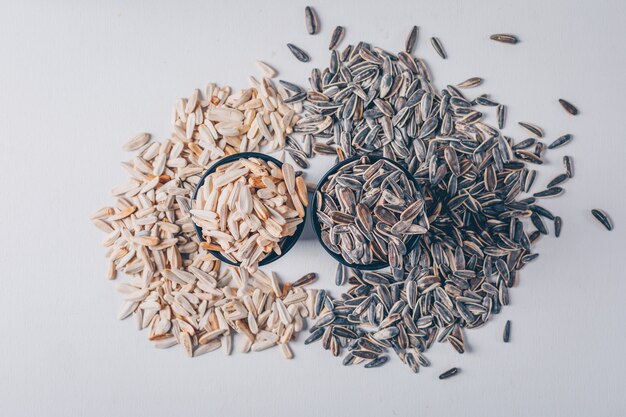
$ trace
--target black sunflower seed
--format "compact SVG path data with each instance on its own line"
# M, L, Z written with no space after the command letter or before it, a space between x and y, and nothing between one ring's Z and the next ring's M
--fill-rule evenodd
M600 209L592 209L591 212L596 219L609 231L613 230L613 224L607 213Z
M507 320L505 324L504 330L503 333L503 341L504 343L508 343L510 339L511 320Z
M563 164L565 168L567 174L569 178L572 178L574 173L573 168L573 160L571 156L564 156L563 159Z
M343 39L345 32L345 28L342 26L337 26L333 31L330 42L328 48L330 50L334 49L341 41Z
M302 62L309 62L310 58L308 54L304 51L298 47L293 44L289 43L288 42L287 46L296 59L297 59Z
M441 379L441 380L449 378L459 373L459 369L455 367L453 368L452 368L439 375L439 379Z
M529 132L540 138L542 138L544 134L542 129L536 125L530 123L524 122L518 122L518 124Z
M318 17L314 9L309 6L305 6L305 21L307 33L312 35L319 32L319 22Z
M431 43L433 47L437 53L441 58L446 59L447 55L440 41L437 37L431 37Z
M510 34L494 34L490 36L490 39L500 42L510 44L515 44L519 42L518 38L514 35Z
M550 187L552 188L547 188L547 189L540 192L534 193L533 196L538 198L551 197L557 196L562 194L564 191L564 189L560 187Z
M561 105L568 113L572 115L576 115L578 114L578 110L574 105L567 101L563 99L560 99L558 100Z
M364 367L370 369L368 368L373 368L378 367L383 365L388 361L389 357L387 356L380 356L375 359L367 363Z
M563 146L567 144L573 140L573 135L569 134L566 134L562 136L553 141L552 143L548 145L548 149L555 149L559 147Z
M406 39L405 44L405 52L409 54L413 52L417 40L418 32L418 28L417 26L413 26Z
M560 184L570 178L567 173L562 173L564 174L560 174L555 177L547 184L547 188L550 188Z

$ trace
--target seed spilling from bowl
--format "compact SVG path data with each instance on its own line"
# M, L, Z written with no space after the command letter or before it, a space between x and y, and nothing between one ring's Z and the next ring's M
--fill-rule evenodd
M357 265L388 264L402 276L404 257L418 236L427 232L429 225L424 210L424 201L413 179L408 176L405 171L392 161L382 158L377 160L364 156L347 160L336 168L323 180L317 190L315 206L320 238L327 249L336 254L349 266Z
M280 167L276 163L255 157L240 158L221 165L206 176L203 183L199 187L191 211L193 222L201 228L204 241L202 245L205 249L216 251L232 262L251 270L256 270L259 262L272 253L282 254L281 245L284 239L295 234L298 227L304 220L307 201L306 187L301 177L297 177L292 166L286 163Z

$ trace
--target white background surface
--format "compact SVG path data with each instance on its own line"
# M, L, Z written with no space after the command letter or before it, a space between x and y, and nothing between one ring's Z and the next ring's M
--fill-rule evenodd
M321 34L309 37L304 30L302 1L141 2L3 1L0 5L0 112L1 266L0 311L3 323L0 351L0 416L168 416L187 415L256 416L615 416L624 415L626 360L624 252L626 248L626 228L624 107L626 55L624 51L626 3L622 1L417 1L387 2L379 1L313 1L321 20ZM510 107L506 132L519 139L525 135L513 122L530 120L544 127L549 141L569 131L576 136L572 145L547 153L547 164L537 178L540 187L561 170L561 156L574 155L576 172L563 197L545 204L565 219L561 239L543 238L538 247L541 257L522 272L519 286L511 290L512 304L483 329L467 332L469 352L460 356L447 345L436 345L427 355L434 364L414 375L396 360L377 370L344 367L318 344L304 347L302 334L294 348L297 360L284 361L276 349L256 354L224 356L220 351L191 360L179 349L155 350L131 320L119 322L114 318L120 302L111 283L106 281L101 232L89 223L90 214L110 201L109 190L127 179L118 162L129 156L119 149L129 136L145 129L161 139L170 133L170 110L175 100L212 81L244 88L258 58L278 68L281 78L304 84L311 68L327 64L327 43L333 27L339 23L348 29L344 45L365 40L392 51L399 51L412 24L420 26L417 54L427 59L439 87L479 75L487 80L475 93L487 92ZM322 274L318 285L334 289L332 261L309 235L274 267L287 280L311 271ZM616 229L610 234L591 218L589 208L604 207L614 218ZM299 63L288 53L285 42L293 42L310 52L313 59L309 65ZM498 32L517 33L523 41L515 47L488 41L488 35ZM450 59L438 59L428 42L430 36L440 36ZM579 117L568 116L555 100L565 97L580 107ZM511 344L502 344L500 336L506 318L513 321ZM331 162L318 158L308 178L316 179ZM436 375L453 366L461 367L461 374L444 382Z

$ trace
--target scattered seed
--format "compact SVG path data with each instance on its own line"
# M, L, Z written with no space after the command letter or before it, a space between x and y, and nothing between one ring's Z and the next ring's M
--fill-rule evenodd
M336 272L335 277L335 284L338 286L342 286L345 284L346 280L346 275L344 267L342 264L338 263Z
M417 26L413 26L406 39L405 44L405 52L408 54L412 54L414 50L416 44L418 33L418 28Z
M574 173L573 168L573 160L571 156L564 156L563 159L563 164L565 168L567 176L572 179Z
M497 108L497 115L498 125L499 129L503 129L505 125L506 117L506 106L502 105L498 105Z
M259 60L255 62L257 66L265 78L273 78L277 75L277 71L272 67L268 64L262 61Z
M364 367L367 368L371 368L378 367L383 365L387 362L389 358L386 356L378 356L377 358L367 363Z
M431 43L433 47L437 53L441 58L446 59L447 55L440 41L437 37L431 37Z
M561 105L568 113L572 115L576 115L579 113L577 108L574 105L567 101L563 99L560 99L558 100Z
M472 88L480 85L483 81L483 79L478 77L472 77L458 84L457 86L461 88Z
M537 139L533 138L528 138L524 140L513 146L512 147L513 150L518 150L525 149L529 148L537 143Z
M536 157L541 158L542 155L546 148L545 144L542 142L537 142L535 146L534 152L533 152Z
M531 218L531 220L533 224L541 234L546 235L548 234L548 230L540 216L535 212L536 213L532 213Z
M547 189L533 194L533 197L541 198L548 197L552 197L560 195L564 192L564 189L560 187L550 187L552 188L547 188Z
M319 33L319 22L318 17L314 9L309 6L305 6L305 21L308 34L313 35Z
M566 181L569 177L565 172L564 174L560 174L558 175L554 178L547 184L547 188L551 188L560 184Z
M511 321L509 320L507 320L505 324L504 330L503 333L503 342L505 343L509 343L510 337Z
M459 370L459 369L455 367L453 368L452 368L439 375L439 379L441 380L449 378L458 374Z
M532 134L540 138L543 138L544 134L542 129L536 125L524 122L518 122L519 125Z
M559 147L563 146L567 144L573 140L573 135L569 134L566 134L558 138L549 145L548 144L548 149L555 149Z
M561 217L557 216L556 216L554 220L555 236L556 238L560 237L562 226L562 221Z
M530 170L526 178L526 180L524 184L524 190L525 192L529 192L536 178L537 171L533 170Z
M123 148L124 151L136 151L150 141L150 134L146 133L140 133L127 141Z
M548 210L541 206L534 204L529 207L532 211L537 213L537 214L550 220L554 220L555 216Z
M592 209L591 212L594 217L609 231L613 230L613 223L607 213L600 209Z
M298 47L293 44L289 43L288 42L287 46L292 53L296 58L297 59L302 62L309 62L310 58L308 54L304 51Z
M494 34L490 36L492 40L504 43L513 44L515 44L519 42L518 38L514 35L508 34Z
M345 28L342 26L337 26L333 31L330 42L328 48L330 50L335 49L336 46L340 43L343 38L345 34Z
M318 279L318 277L316 273L308 273L293 283L292 286L294 288L305 286L310 284L314 282Z

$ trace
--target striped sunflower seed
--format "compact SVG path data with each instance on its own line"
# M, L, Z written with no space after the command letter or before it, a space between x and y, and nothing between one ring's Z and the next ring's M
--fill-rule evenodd
M444 59L447 59L447 55L440 41L437 37L431 37L431 43L433 47L439 56Z
M309 6L305 6L305 21L306 25L307 33L311 35L317 34L319 31L319 20L317 14L313 8Z
M328 49L331 50L335 49L339 44L343 38L345 34L345 28L342 26L337 26L333 31L331 37L331 39L329 43Z
M515 35L509 34L494 34L490 36L490 40L491 39L498 42L510 44L515 44L519 42L519 40Z
M591 212L594 217L609 231L613 230L613 223L607 213L600 209L592 209Z
M578 109L572 104L566 100L562 99L560 99L558 100L561 105L569 114L573 115L577 115L578 113Z
M288 43L287 46L288 48L294 56L295 57L300 61L305 63L310 61L310 58L308 54L303 50L295 45L291 43Z

